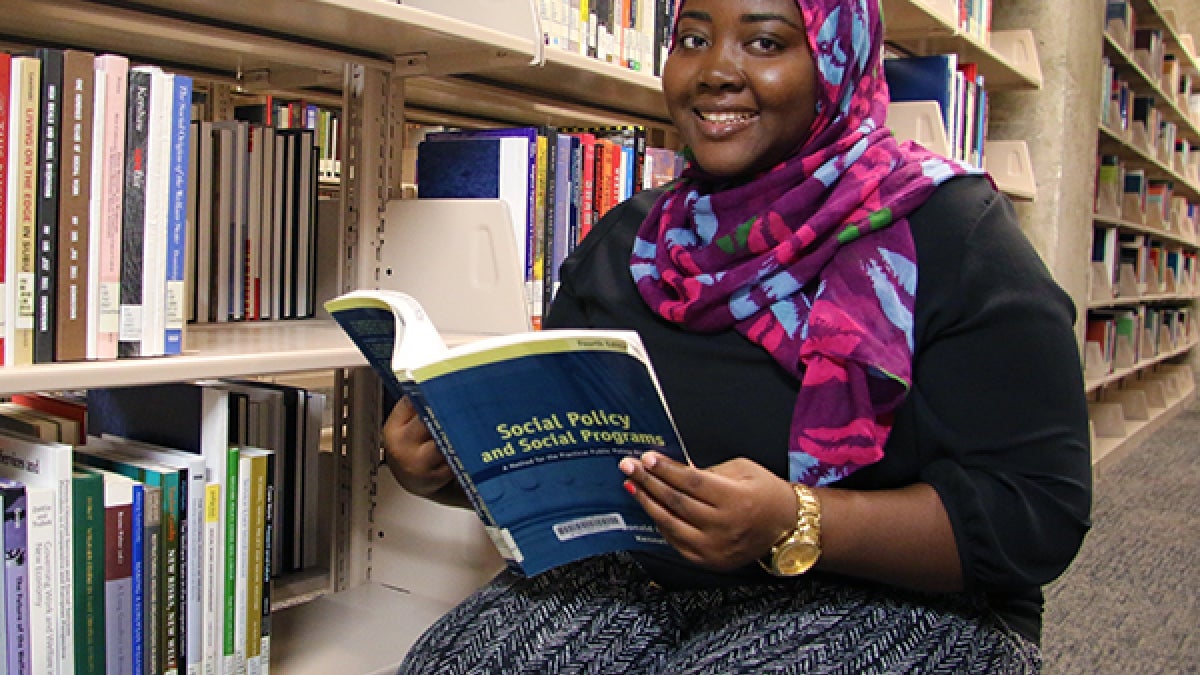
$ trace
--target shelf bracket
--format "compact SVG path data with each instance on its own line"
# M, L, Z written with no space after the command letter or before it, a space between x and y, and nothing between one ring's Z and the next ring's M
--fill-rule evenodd
M325 87L336 88L343 84L343 71L318 70L310 68L277 66L276 67L247 70L243 72L242 85L249 89L296 89L308 87Z
M424 52L415 52L411 53L396 55L391 73L392 77L409 77L426 75L430 75L428 54Z

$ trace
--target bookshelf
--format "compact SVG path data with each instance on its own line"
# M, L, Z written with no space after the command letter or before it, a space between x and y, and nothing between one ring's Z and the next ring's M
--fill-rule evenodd
M1200 71L1189 36L1180 36L1170 17L1154 0L1132 1L1133 31L1123 18L1108 17L1102 39L1105 64L1099 107L1097 176L1090 283L1087 298L1088 329L1084 344L1085 370L1094 437L1093 461L1130 446L1166 422L1193 397L1195 376L1189 363L1200 336L1194 314L1200 289L1194 268L1199 246L1195 205L1200 203L1200 165L1189 150L1200 145L1200 114L1181 89L1181 82L1200 81ZM1138 42L1133 30L1158 29L1161 42ZM1111 256L1114 237L1126 254ZM1171 186L1165 197L1152 196L1163 185ZM1179 323L1159 324L1165 318ZM1135 188L1149 189L1150 197Z
M912 56L957 53L960 63L974 62L984 79L984 87L989 93L1040 89L1043 78L1038 60L1036 43L1030 30L1000 30L984 31L981 36L960 29L958 3L953 0L884 0L883 8L887 29L886 40L893 51ZM1001 190L1015 200L1033 200L1036 196L1036 184L1028 149L1024 141L986 138L984 149L984 166L992 175ZM948 155L950 148L939 106L935 102L915 101L911 102L894 102L889 106L888 123L899 139L916 141L935 152Z

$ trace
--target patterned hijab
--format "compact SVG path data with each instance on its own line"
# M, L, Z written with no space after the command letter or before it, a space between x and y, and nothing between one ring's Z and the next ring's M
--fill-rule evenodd
M714 332L733 328L766 351L801 383L791 422L788 451L790 480L825 486L881 459L895 411L907 394L912 383L913 314L917 280L915 249L907 218L946 179L975 170L909 143L899 144L885 124L889 94L882 73L883 28L878 0L798 0L817 70L816 118L805 144L775 168L734 187L722 187L694 164L662 195L639 230L630 267L642 297L661 317L696 332Z

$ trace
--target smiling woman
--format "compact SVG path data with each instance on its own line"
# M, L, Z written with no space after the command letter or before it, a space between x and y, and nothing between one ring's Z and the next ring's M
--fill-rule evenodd
M526 579L506 571L427 630L402 665L402 673L1035 673L1040 669L1041 588L1068 567L1089 527L1091 476L1087 411L1074 332L1074 309L1019 229L1011 205L985 174L896 139L887 127L880 5L872 0L683 0L663 76L664 97L691 161L679 180L661 190L644 192L608 213L562 266L562 284L544 326L634 329L644 339L693 465L680 464L652 451L613 466L673 549L671 557L634 553L595 557ZM458 489L409 402L400 401L383 429L388 466L401 484L426 497L449 498Z

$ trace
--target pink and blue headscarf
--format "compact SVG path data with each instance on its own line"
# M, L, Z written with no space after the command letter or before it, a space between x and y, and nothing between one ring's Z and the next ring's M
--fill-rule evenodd
M917 279L915 248L907 218L946 179L975 170L910 143L899 144L885 124L889 97L882 67L883 27L878 0L798 0L817 69L816 120L804 145L775 168L734 187L724 187L693 163L655 205L639 231L630 266L641 295L653 310L666 319L696 332L715 332L733 328L764 349L801 383L794 409L788 447L790 480L825 486L881 459L895 412L912 385L913 319Z

